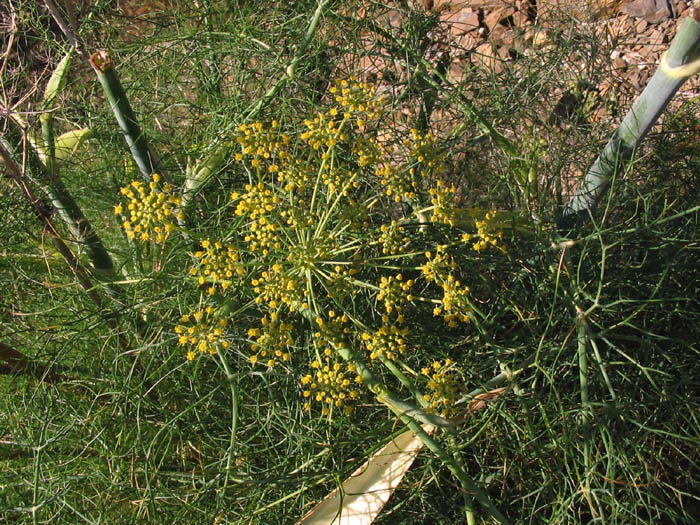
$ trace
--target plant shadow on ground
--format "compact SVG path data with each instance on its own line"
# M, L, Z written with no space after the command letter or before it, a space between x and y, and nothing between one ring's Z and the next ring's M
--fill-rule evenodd
M467 392L504 370L528 364L505 393L469 415L454 434L437 437L513 523L579 522L684 523L700 519L699 400L700 280L698 274L697 103L692 101L675 113L619 177L593 224L581 230L572 245L563 245L551 225L572 165L588 163L611 126L585 121L549 124L552 101L537 105L543 94L581 78L553 79L547 72L561 65L568 48L590 40L571 29L559 44L496 74L470 69L454 90L442 92L405 74L425 59L434 65L444 32L434 15L400 4L398 8L366 3L356 11L332 3L295 76L257 118L263 121L279 120L281 128L303 130L303 120L328 103L332 77L355 70L364 57L383 64L378 84L398 101L385 119L408 138L412 127L431 126L444 135L457 124L445 115L467 122L456 136L442 138L460 206L520 210L541 220L507 238L508 252L455 248L479 313L476 326L446 328L442 318L406 312L412 348L403 360L418 372L425 359L457 361ZM188 363L173 329L183 314L204 295L186 281L192 247L186 239L149 253L126 242L112 213L119 191L136 173L85 63L77 65L62 105L66 121L84 120L97 137L63 174L66 181L125 271L128 292L118 330L108 327L53 250L18 192L3 185L2 202L14 212L3 226L1 340L51 367L60 376L54 383L20 375L0 377L0 517L13 524L45 521L133 523L178 520L199 523L290 523L299 518L397 431L395 416L368 394L350 416L335 412L331 421L307 415L296 369L250 367L250 337L234 338L226 374L213 358ZM105 2L83 21L86 39L92 30L118 59L119 72L146 133L174 185L184 185L185 166L234 131L286 66L304 34L316 2L279 3L263 14L246 2L203 2L201 10L175 1L168 9L125 20ZM464 523L466 499L461 486L436 456L422 453L376 523ZM251 178L231 157L196 199L193 214L198 232L220 232L231 237L239 223L228 196ZM468 98L520 148L509 159L455 104ZM370 322L382 319L379 300L369 308L365 289L347 308ZM297 335L294 352L313 355L313 338ZM533 188L516 180L524 168L540 175ZM401 219L408 205L385 204L390 217ZM247 327L260 320L234 303L243 313L236 321ZM452 229L437 225L431 232L449 244ZM406 226L411 237L420 238L425 226L417 221ZM62 44L54 38L46 52L59 57ZM401 383L387 372L382 378L392 389ZM419 263L411 262L406 275L420 276ZM31 13L32 28L49 22ZM120 335L134 339L127 349L120 344ZM581 377L582 357L587 358L585 381ZM230 385L240 385L235 404Z

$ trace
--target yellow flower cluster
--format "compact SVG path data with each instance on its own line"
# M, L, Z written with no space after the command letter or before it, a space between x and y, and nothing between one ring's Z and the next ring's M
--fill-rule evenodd
M433 235L445 229L428 227L424 216L432 209L431 222L455 227L457 187L444 181L445 158L436 135L413 130L404 142L388 136L379 138L373 120L380 117L383 102L371 86L351 79L337 81L330 91L335 103L304 122L297 150L277 122L245 124L238 128L236 159L251 179L245 188L231 194L237 222L246 224L239 238L230 244L206 238L193 256L195 264L189 273L214 300L222 293L239 290L252 300L243 307L248 318L260 319L245 327L250 365L290 368L295 339L305 319L316 317L311 368L301 379L305 410L310 411L315 404L325 416L335 409L351 410L350 401L358 398L362 378L356 367L365 372L362 363L344 365L339 358L353 356L351 345L365 353L362 360L377 367L408 352L410 328L404 320L432 311L451 327L470 320L469 287L461 284L456 262L443 245L433 248ZM175 329L179 344L187 347L190 361L199 353L212 353L230 347L226 338L227 320L211 307L203 308L182 317ZM448 360L420 370L428 387L425 401L431 411L450 417L459 394L459 381L452 362ZM495 212L474 216L475 234L462 238L478 251L499 244L502 236L496 229ZM166 218L173 214L180 201L168 201L170 189L166 184L159 202L166 203ZM415 247L430 246L420 273L415 270ZM135 201L146 199L146 189L133 182L128 197ZM375 310L369 311L358 303L374 301ZM413 214L419 215L421 224L414 224ZM379 282L370 277L379 273Z
M322 167L320 175L321 181L332 193L341 192L344 197L349 197L352 190L357 189L359 185L356 174L341 167L325 163Z
M472 311L468 301L469 287L464 285L454 277L453 271L457 268L454 260L445 250L445 246L439 245L435 256L430 252L425 253L427 261L422 267L422 273L427 281L433 281L443 289L443 297L439 305L434 308L433 313L436 316L442 315L450 328L457 327L457 321L468 322Z
M336 360L331 361L330 355L324 355L322 361L316 360L311 363L314 372L301 377L301 383L304 388L303 397L307 400L304 405L305 411L310 411L312 402L320 403L322 415L326 416L330 415L332 408L338 408L345 407L346 413L351 414L353 409L352 405L348 405L349 401L356 400L359 396L359 391L351 387L362 382L361 376L357 375L353 378L352 377L356 372L355 366L351 364L344 365Z
M324 284L329 296L338 300L341 300L345 298L359 293L359 289L353 285L354 275L358 274L358 269L352 266L344 265L335 265L332 271L329 272Z
M346 348L346 338L351 332L349 325L350 320L347 314L338 315L334 310L327 311L328 320L324 320L321 316L315 319L319 329L314 335L318 347L322 349L324 355L330 356L335 348Z
M410 291L414 283L413 279L404 280L403 275L400 273L395 276L382 276L379 285L380 290L377 296L377 301L383 301L385 309L388 315L396 311L398 323L403 323L403 313L404 305L408 302L412 302L414 298Z
M202 310L198 310L192 313L183 315L180 319L181 324L177 325L174 330L178 336L178 344L182 346L187 346L191 348L187 353L187 359L192 360L196 357L196 352L203 353L216 354L218 348L225 349L229 348L230 343L225 340L224 331L228 325L227 319L216 319L213 308L210 306Z
M268 269L262 271L258 277L252 279L253 290L257 296L255 299L256 304L260 304L264 303L272 310L277 310L284 304L290 312L296 311L299 307L303 308L307 308L306 297L307 290L301 283L297 277L286 272L280 264L275 263Z
M434 223L442 223L454 227L456 223L457 210L452 202L456 193L457 189L455 185L447 186L442 180L438 180L434 188L429 189L430 200L433 206L430 221Z
M288 135L278 132L279 125L277 121L273 121L267 130L261 122L255 122L251 124L241 124L238 129L241 134L236 139L242 150L235 155L237 161L249 160L251 167L260 168L263 162L268 162L268 171L273 173L277 171L276 166L273 162L276 158L283 160L289 159L290 155L287 150L290 139Z
M335 86L331 87L329 91L334 97L339 106L344 112L344 118L350 118L354 115L357 116L357 122L358 126L365 126L365 119L373 120L380 117L382 111L383 101L382 97L376 97L376 88L365 83L356 81L353 76L349 80L341 79L335 81Z
M387 255L404 253L410 243L410 238L405 235L405 229L397 220L392 220L390 224L385 224L380 226L380 233L378 241L382 246L382 254Z
M358 164L361 168L378 164L382 161L383 150L377 142L376 138L359 135L356 139L353 145L353 152L357 159Z
M438 138L431 132L422 135L417 129L410 129L411 137L405 140L403 144L408 148L408 154L419 166L429 168L432 174L440 175L444 170L444 154L440 152Z
M302 165L301 159L295 159L294 163L289 162L283 164L277 172L277 179L278 181L286 192L291 193L296 190L302 191L306 189L313 175L313 173L311 169Z
M476 208L470 211L474 219L474 222L477 232L473 235L466 233L462 234L462 242L472 242L472 247L475 251L480 252L486 249L489 245L499 248L502 252L506 252L506 247L502 242L504 233L501 225L496 221L498 212L495 208L484 214L483 219L479 219L478 216L481 212Z
M445 250L446 246L440 244L437 248L437 253L435 254L429 251L425 253L427 261L421 268L424 276L427 281L437 281L443 276L457 269L456 263L450 255Z
M333 108L327 114L323 112L319 112L313 120L308 119L303 122L308 129L300 135L301 139L309 144L314 150L318 150L323 146L329 149L333 147L340 141L347 141L347 136L343 131L343 125L344 121L337 122L338 111Z
M468 300L468 295L470 290L468 286L463 286L459 280L455 280L453 275L449 275L439 283L443 289L442 309L438 312L439 309L434 310L434 315L442 315L450 328L457 327L457 321L466 322L470 322L472 310Z
M161 177L157 174L153 174L151 182L146 186L141 181L133 181L127 186L123 187L120 191L128 200L127 208L129 217L121 224L130 239L136 238L146 242L153 240L163 244L174 228L173 219L183 219L183 214L178 209L181 204L181 198L173 195L173 188L167 183L163 184L162 191L158 187ZM115 215L121 215L125 212L122 204L118 204L114 209Z
M219 286L224 292L231 286L234 277L241 277L245 275L245 270L240 261L239 254L233 246L229 245L225 246L219 241L212 242L204 239L201 243L203 250L195 251L194 256L197 261L197 265L190 270L190 275L197 277L198 285L203 286L208 283L210 284L207 290L209 295L213 295Z
M385 194L395 202L409 201L416 199L419 186L419 177L440 176L444 171L443 154L439 152L437 138L430 132L424 135L415 129L411 129L411 137L403 142L411 162L408 166L398 164L393 158L387 147L382 147L375 142L371 142L369 147L360 148L362 155L360 159L373 164L375 173L384 187ZM445 222L454 225L448 220L447 207L442 204L446 197L457 190L446 187L438 180L438 186L431 194L434 206L436 198L441 200L439 209L434 214L434 221Z
M236 192L231 194L231 200L239 200L235 212L236 216L248 215L251 220L249 228L250 232L244 238L250 250L265 256L269 255L271 249L277 249L281 248L278 226L269 219L270 214L282 200L261 182L254 186L247 184L245 188L246 192L242 195Z
M267 315L261 319L261 328L250 328L248 331L248 337L252 339L251 348L253 354L250 358L251 365L262 362L271 368L275 365L278 359L286 362L290 360L290 355L288 348L294 344L294 340L291 335L293 328L291 324L281 322L277 313L272 311L268 319Z
M394 323L389 323L386 314L383 318L383 323L376 332L363 332L361 337L372 360L381 357L391 360L395 359L398 355L404 353L407 347L405 337L408 335L409 329L400 327L401 321Z
M316 220L316 216L308 210L306 203L303 199L298 199L296 203L298 205L285 209L279 210L279 215L282 220L292 231L307 228L309 228L315 224Z
M431 392L423 396L428 405L425 411L436 413L443 417L448 418L455 416L460 410L455 404L460 397L461 391L458 375L453 367L453 362L448 358L444 363L437 361L433 362L430 368L422 368L421 373L428 378L428 387Z
M414 179L414 175L404 167L400 167L387 160L383 162L375 164L374 171L384 188L386 196L397 203L408 200L412 200L416 198L416 190L418 187L418 182Z

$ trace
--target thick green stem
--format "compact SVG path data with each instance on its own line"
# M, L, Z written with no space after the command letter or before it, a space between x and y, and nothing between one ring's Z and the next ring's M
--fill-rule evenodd
M0 158L4 162L10 176L20 190L24 194L31 206L34 213L50 235L58 252L61 254L83 289L99 310L100 314L110 327L117 330L116 316L105 308L103 298L93 285L89 275L80 262L73 254L60 235L41 204L40 199L35 196L25 181L21 171L9 152L6 148L8 145L5 137L0 137ZM123 350L128 350L130 346L124 335L120 333L118 337Z
M611 181L623 163L630 159L651 127L657 120L681 85L691 76L697 72L700 65L700 24L694 15L685 19L664 56L659 67L650 81L584 178L580 186L562 212L558 219L558 225L561 230L568 231L580 221L589 217L609 186Z
M419 391L411 380L389 359L383 356L379 358L384 366L386 366L393 375L398 378L401 383L409 390L416 400L419 405L425 409L429 406L429 403L424 399L423 394Z
M369 389L377 395L377 399L395 413L421 440L453 473L459 480L464 490L468 492L468 496L474 496L489 514L501 523L508 523L505 518L460 466L443 448L422 429L421 423L444 428L453 428L453 423L437 415L428 413L412 404L399 400L394 394L389 391L383 383L376 378L353 349L346 345L342 346L335 345L335 350L344 360L355 365L357 374L361 376ZM298 311L312 323L316 323L314 313L309 309L298 309ZM470 515L474 510L469 502L467 511Z
M420 422L443 428L450 428L453 426L451 422L439 416L429 413L414 405L400 400L395 394L391 393L383 383L377 379L365 365L362 359L357 355L353 349L347 346L341 347L336 346L335 350L344 360L355 365L358 374L362 377L364 382L370 390L377 394L377 399L395 411L398 411Z
M413 418L399 411L392 408L394 412L421 440L425 446L439 458L459 480L464 490L468 492L470 496L474 496L486 512L500 523L505 524L509 522L496 506L494 506L487 496L445 450L429 435L423 429L419 423ZM474 509L468 500L468 512L473 513Z
M394 394L388 390L385 384L378 379L365 364L363 359L359 356L355 350L347 345L341 346L335 345L334 349L344 361L351 363L355 366L357 374L362 378L363 382L372 392L376 394L378 400L389 407L393 410L397 410L406 415L420 422L442 428L451 428L454 426L452 422L435 414L431 414L412 404L401 400ZM297 311L311 323L316 324L317 315L310 309L306 308L297 307Z
M102 50L91 54L90 62L98 78L115 117L124 136L131 154L141 173L143 178L147 183L151 181L152 173L159 172L164 181L168 181L167 175L162 168L158 166L157 160L149 147L145 136L142 132L117 74L114 69L111 57L107 51ZM184 219L178 217L178 224L182 229L185 225Z
M27 148L27 169L24 174L30 182L44 193L70 231L74 241L83 246L99 277L107 279L112 277L115 273L114 263L99 237L72 196L56 173L52 175L38 157L37 153L31 148ZM0 139L4 148L3 159L8 167L10 162L16 166L13 153L14 149L5 136Z
M132 156L142 174L145 181L150 182L151 176L156 170L157 163L150 151L145 137L142 132L117 74L113 66L111 57L107 51L96 51L90 58L90 62L103 88L105 95L109 102L114 115L125 138Z

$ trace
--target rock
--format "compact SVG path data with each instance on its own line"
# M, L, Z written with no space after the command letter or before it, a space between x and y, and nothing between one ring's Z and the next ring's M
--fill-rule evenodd
M456 46L463 50L470 50L476 47L480 39L476 32L471 32L460 36L456 40Z
M620 11L630 16L639 18L643 18L650 23L657 23L672 16L667 0L635 0L621 6Z
M490 42L486 42L477 47L471 56L472 62L475 66L484 70L491 71L497 74L503 72L503 65L501 60L497 56L493 46Z
M477 13L470 8L466 8L458 11L444 11L440 16L441 21L449 25L450 33L455 37L461 36L469 32L478 30L479 26L479 18Z
M503 41L507 34L512 34L512 31L506 27L500 24L494 26L493 30L489 33L488 38L495 44L501 43Z
M500 22L513 15L516 10L512 7L504 7L495 10L488 14L484 19L484 24L491 33L494 29Z
M612 66L616 73L624 72L627 68L627 63L623 58L619 57L612 60Z
M658 29L651 33L649 40L650 45L655 46L659 46L664 43L665 43L666 39L666 34Z
M580 21L596 20L610 16L616 12L621 0L591 0L584 2L580 0L538 0L536 4L539 18L561 18L562 15L572 17Z
M549 32L548 30L535 27L529 27L526 31L524 37L525 42L530 44L534 48L538 49L543 47L549 43Z

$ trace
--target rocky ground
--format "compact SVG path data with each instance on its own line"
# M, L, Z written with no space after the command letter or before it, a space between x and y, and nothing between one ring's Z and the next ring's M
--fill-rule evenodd
M537 71L543 87L537 97L530 97L531 108L516 108L510 121L499 120L497 124L500 130L528 148L522 137L535 137L547 144L560 144L558 153L547 146L541 156L545 174L556 169L563 177L565 194L575 187L599 150L596 144L603 144L649 81L680 24L691 13L685 0L636 0L624 3L617 0L452 0L418 0L412 6L437 14L442 22L426 54L435 66L443 64L451 81L460 85L461 91L472 97L471 104L477 108L488 108L496 91L507 92L533 71L546 62L554 64L550 72ZM369 54L360 63L365 76L379 81L385 90L391 90L397 78L405 82L410 74L399 60L388 59L386 53ZM464 117L459 111L451 114L438 107L431 113L431 128L444 131L454 129ZM700 82L697 75L684 84L669 106L673 112L700 93ZM389 14L386 21L397 29L406 19ZM414 107L406 109L407 121L421 109ZM659 131L664 120L662 115L653 131ZM585 135L594 129L600 134L595 138ZM492 87L483 90L485 77Z
M601 64L608 69L607 74L589 76L594 83L586 88L595 92L600 101L609 99L613 91L617 106L628 107L647 84L680 23L689 13L686 0L636 0L629 2L614 0L476 0L457 1L437 0L422 0L423 7L439 12L441 20L448 24L453 48L454 59L450 65L453 78L460 79L468 69L474 67L501 74L505 68L514 67L520 59L556 44L554 35L571 27L598 38L597 45L592 47L602 60L597 61L583 50L574 48L564 64L572 69L584 69L586 61ZM676 98L675 104L698 94L700 83L696 77L689 80ZM611 105L601 104L593 109L592 120L598 120L619 117L611 114ZM565 101L568 95L566 86L561 86L560 91L551 95L559 102Z
M450 55L449 68L453 80L461 81L467 72L475 68L496 75L502 74L504 69L517 67L523 59L557 44L556 35L570 27L599 38L595 48L597 63L609 68L605 75L590 75L592 82L586 89L595 91L600 100L607 100L613 90L616 104L628 106L644 87L658 64L660 56L674 36L677 26L687 13L689 0L635 0L626 2L617 0L409 0L414 9L424 9L438 14L445 32L435 41L448 39L449 47L432 50L437 58L447 51ZM43 46L35 46L26 37L14 39L12 53L19 50L25 71L43 70L49 57L42 55ZM131 0L116 0L113 8L120 18L137 20L148 14L150 2L135 2ZM583 68L593 57L584 50L573 50L565 66L574 70ZM6 36L11 34L14 23L7 6L0 5L0 28ZM677 99L682 100L697 94L700 84L696 76L685 84ZM365 71L381 77L387 66L365 58L363 64ZM612 118L609 105L601 104L591 117L595 120ZM554 100L566 102L571 86L562 85L559 92L550 94ZM393 18L390 13L387 21L394 26L401 23L399 15ZM88 2L78 2L82 12L90 9ZM60 31L52 27L58 39Z

